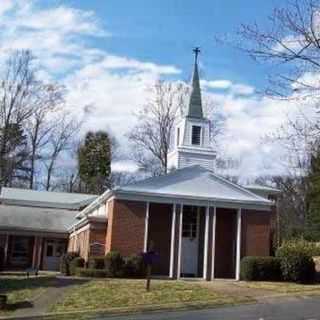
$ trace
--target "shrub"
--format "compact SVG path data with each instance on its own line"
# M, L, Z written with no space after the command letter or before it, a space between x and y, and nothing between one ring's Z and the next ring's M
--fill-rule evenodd
M93 269L105 269L105 257L103 256L93 256L89 258L88 264L88 268Z
M315 281L315 264L312 258L312 252L309 247L296 242L286 242L277 250L276 255L281 258L281 268L283 279L287 281L291 281L305 283L309 283Z
M105 260L105 267L107 271L111 277L117 277L122 275L123 273L124 260L120 253L115 251L111 251L106 255Z
M69 264L69 269L70 275L75 275L76 273L76 268L80 268L84 267L85 261L84 259L80 257L75 257L77 258L72 259Z
M75 258L79 256L80 255L76 252L69 252L62 255L60 261L60 272L64 275L70 276L70 262Z
M277 250L277 255L290 251L291 252L296 252L303 253L309 256L320 256L320 247L319 243L318 243L307 241L303 239L296 239L294 240L290 240L283 243L281 247Z
M123 276L128 277L144 277L146 272L146 269L144 264L143 257L138 255L132 255L130 256L125 258L124 261L124 269Z
M104 278L108 276L108 271L106 270L101 269L83 268L76 268L75 273L77 276L82 277L89 277L100 278Z
M249 256L242 259L240 269L240 276L242 280L253 281L277 281L281 280L281 269L280 267L281 259L273 257L259 257Z

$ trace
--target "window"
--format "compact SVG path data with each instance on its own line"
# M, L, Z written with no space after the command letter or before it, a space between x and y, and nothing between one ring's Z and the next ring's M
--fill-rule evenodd
M192 126L192 145L200 145L201 139L201 127L199 126Z
M196 207L186 207L184 210L183 217L183 221L182 236L186 238L193 239L197 238L197 212Z

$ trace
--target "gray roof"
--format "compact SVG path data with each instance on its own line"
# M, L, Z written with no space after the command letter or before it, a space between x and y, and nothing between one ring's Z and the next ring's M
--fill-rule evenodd
M75 222L75 217L78 212L73 210L55 209L34 207L30 207L11 205L0 205L0 229L10 229L27 231L46 232L64 233L68 232L68 228Z
M271 202L268 200L255 194L240 186L232 183L227 180L200 166L192 166L181 169L179 169L165 176L155 177L151 178L115 189L116 194L118 192L142 194L148 194L160 196L167 196L171 197L197 199L212 201L258 204L266 206L270 206Z
M18 205L40 207L53 208L70 209L77 210L87 205L96 199L97 195L73 193L44 191L38 191L26 189L10 188L5 188L5 187L1 189L0 202L6 204L14 204Z
M187 116L195 118L203 118L202 103L201 97L201 93L199 77L198 66L197 61L195 61L192 82L192 86L189 104Z
M256 184L251 184L253 185L246 185L243 187L249 190L256 190L261 191L259 190L273 193L279 193L282 191L278 189L273 187L260 185Z

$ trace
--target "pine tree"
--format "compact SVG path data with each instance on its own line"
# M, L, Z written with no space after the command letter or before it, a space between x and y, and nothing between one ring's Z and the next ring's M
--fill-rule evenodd
M107 189L110 185L111 163L111 142L108 133L103 131L99 131L97 132L89 132L87 133L83 144L79 147L78 156L79 175L81 181L85 187L85 191L89 193L95 193L100 194Z

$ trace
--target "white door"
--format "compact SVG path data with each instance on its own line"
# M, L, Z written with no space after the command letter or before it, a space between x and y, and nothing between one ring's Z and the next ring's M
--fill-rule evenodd
M184 207L183 216L182 236L181 251L181 276L186 277L196 277L198 270L198 259L199 237L199 208L195 207Z
M60 259L66 248L66 245L64 240L46 240L45 245L43 264L43 268L44 270L57 271L59 270L60 263Z

